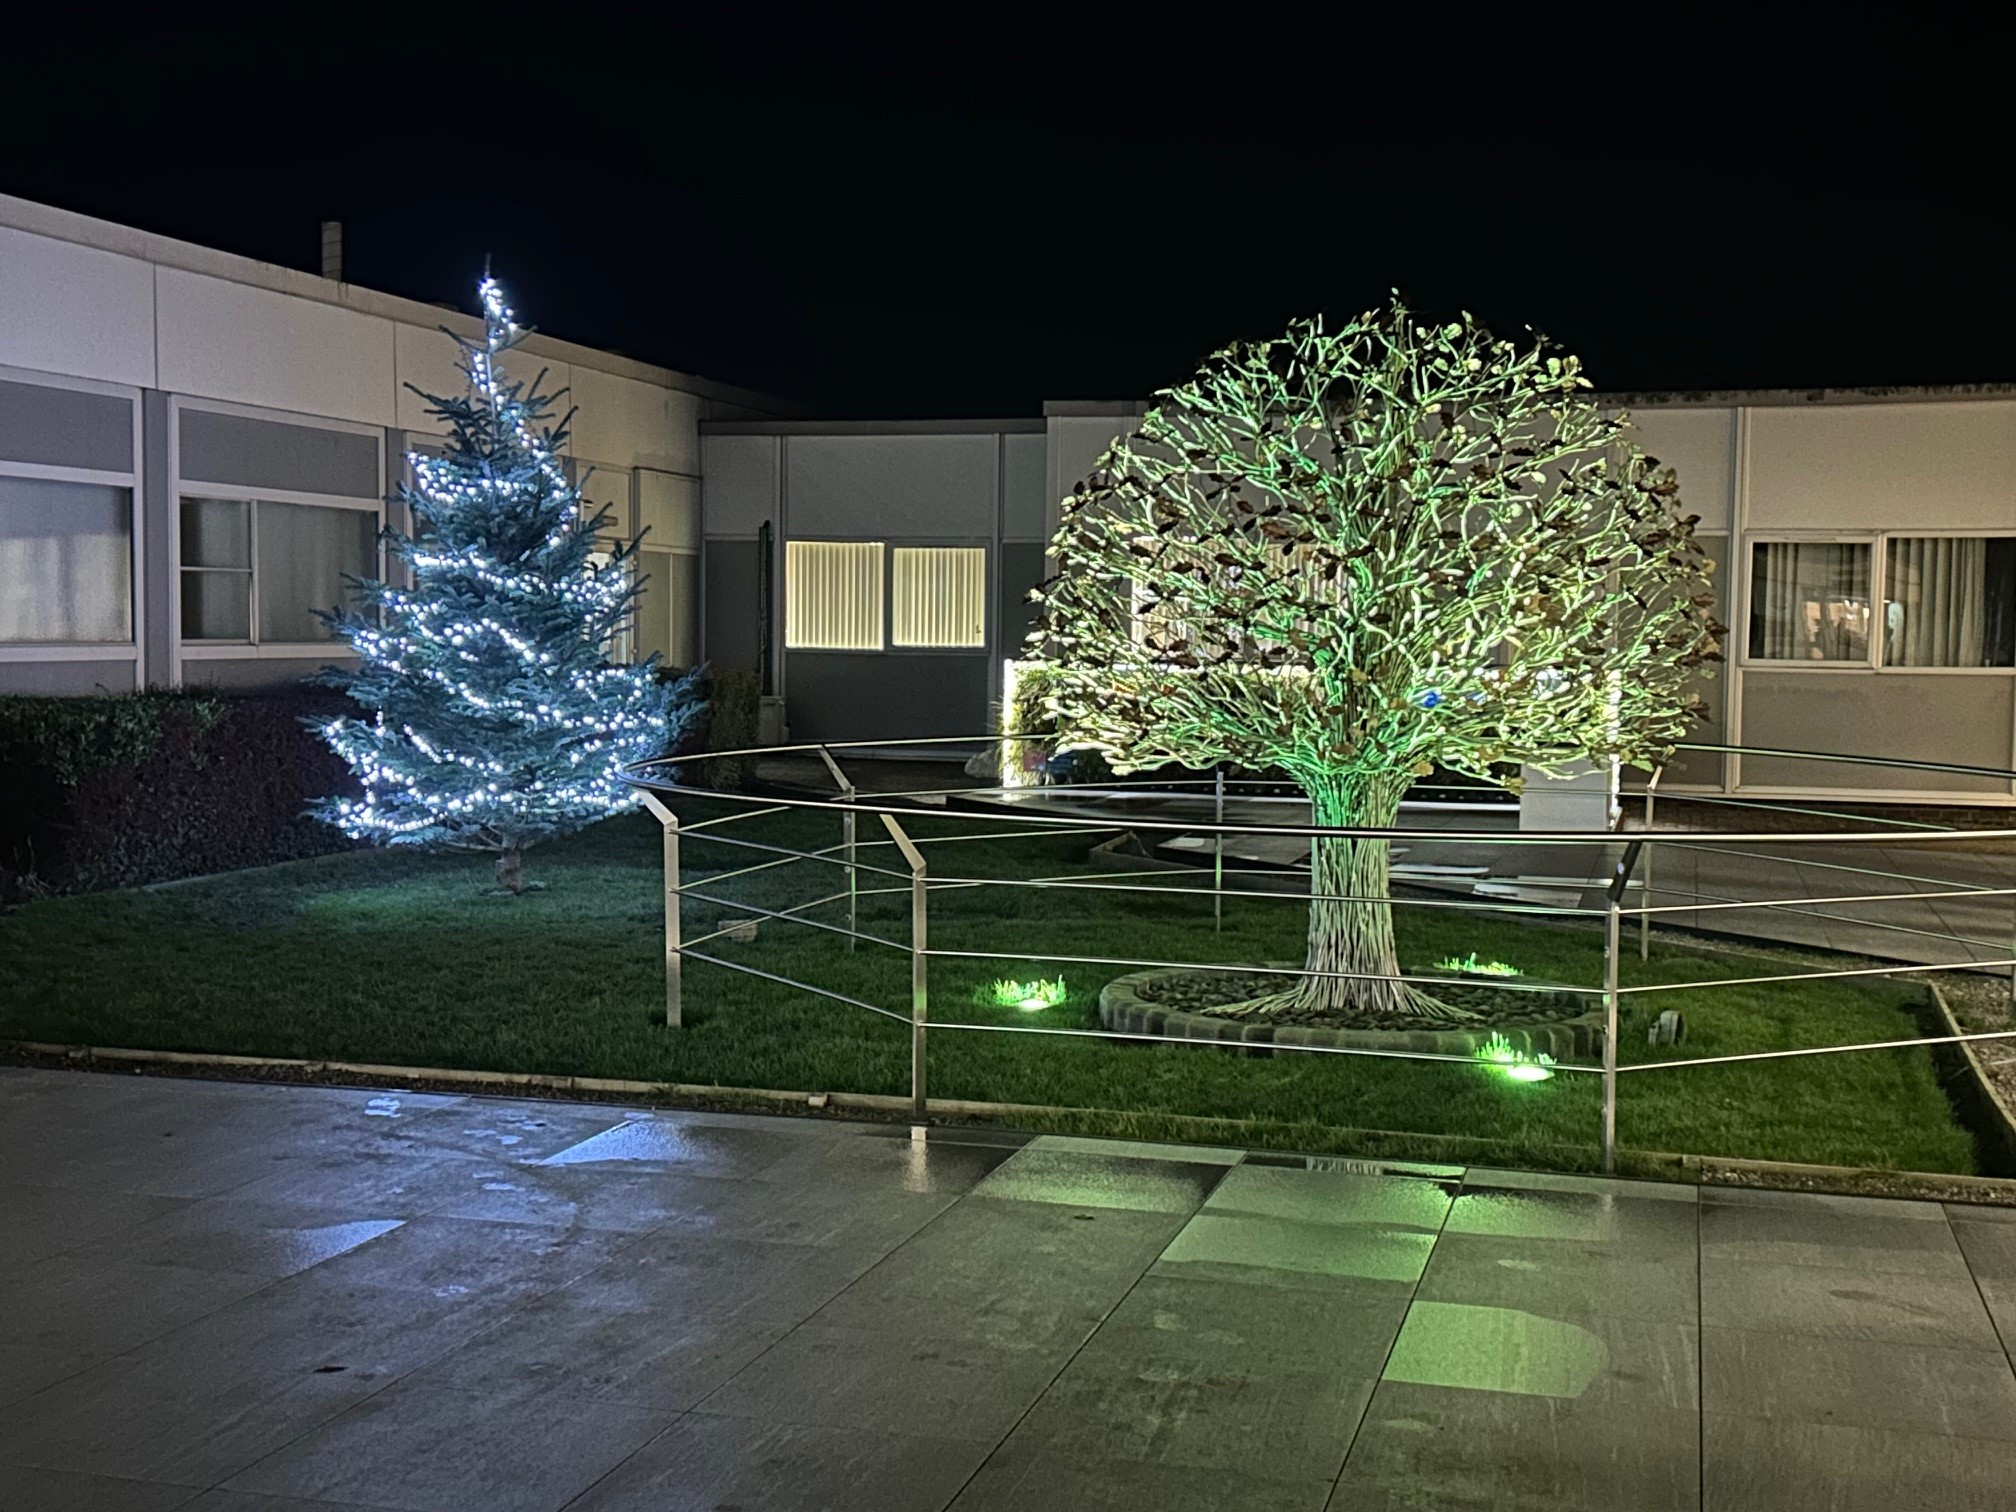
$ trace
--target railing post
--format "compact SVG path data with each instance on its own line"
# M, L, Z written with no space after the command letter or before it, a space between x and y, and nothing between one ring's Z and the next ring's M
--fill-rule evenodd
M645 790L642 800L660 820L663 833L665 1021L668 1028L682 1027L681 881L678 815L653 794Z
M1616 1128L1620 1016L1619 987L1622 902L1643 848L1643 842L1634 840L1626 848L1607 891L1604 961L1604 1029L1602 1053L1602 1098L1600 1142L1601 1166L1606 1175L1615 1172L1617 1151Z
M851 807L843 814L843 842L847 874L848 896L848 927L850 932L846 942L846 951L853 954L856 950L858 929L858 874L856 861L857 849L857 818ZM845 801L851 805L855 799L851 787L845 795Z
M1647 837L1643 860L1645 876L1642 891L1643 903L1649 907L1653 902L1654 874L1653 842L1650 837L1654 822L1656 790L1663 773L1663 765L1654 769L1647 785L1645 797L1644 827ZM1641 962L1649 961L1650 914L1642 911L1639 916L1639 951Z
M928 888L925 859L892 815L883 814L883 821L909 866L912 879L912 941L911 1092L913 1122L920 1126L928 1120L927 1074L928 968Z
M1619 904L1614 895L1608 903L1604 971L1604 1031L1602 1065L1601 1162L1605 1174L1615 1173L1616 1165L1616 1115L1619 1020L1618 967L1620 920Z
M1223 827L1225 819L1225 780L1223 764L1216 768L1214 786L1214 822L1218 828L1213 840L1214 861L1213 884L1214 918L1214 930L1222 933L1223 887L1224 870L1223 866L1224 844Z
M823 744L816 748L840 790L842 801L847 807L843 813L842 826L843 848L847 873L848 903L847 921L849 932L845 948L848 953L854 953L857 945L858 919L857 820L853 807L858 797L856 788L845 776L827 747Z

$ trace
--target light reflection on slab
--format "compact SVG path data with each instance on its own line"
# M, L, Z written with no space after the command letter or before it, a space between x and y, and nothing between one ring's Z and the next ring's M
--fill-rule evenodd
M1608 1347L1596 1334L1578 1325L1509 1308L1422 1301L1412 1305L1381 1378L1396 1382L1528 1396L1573 1399L1583 1394L1609 1363Z
M1161 1268L1170 1271L1185 1265L1236 1266L1256 1270L1377 1281L1409 1283L1419 1280L1435 1241L1434 1233L1375 1225L1323 1225L1243 1214L1220 1215L1205 1209L1182 1230L1161 1257Z
M691 1137L691 1131L677 1124L652 1121L631 1121L597 1134L535 1163L541 1166L555 1167L582 1164L621 1162L687 1163L704 1157L709 1147Z

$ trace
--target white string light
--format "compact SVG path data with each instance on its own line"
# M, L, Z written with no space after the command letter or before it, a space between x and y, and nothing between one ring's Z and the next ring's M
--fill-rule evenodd
M358 776L364 795L325 804L324 814L352 835L397 843L475 844L503 848L565 832L641 801L618 774L625 764L662 754L698 710L688 684L661 684L654 665L612 666L604 649L623 623L638 591L626 571L634 540L600 570L589 560L599 522L558 458L563 430L543 423L550 397L502 378L499 358L524 336L495 278L480 285L486 327L482 343L463 343L467 398L432 401L454 436L447 456L412 455L414 537L393 542L413 573L412 588L368 584L365 596L379 616L339 615L336 626L363 661L343 682L371 714L326 721L321 734Z

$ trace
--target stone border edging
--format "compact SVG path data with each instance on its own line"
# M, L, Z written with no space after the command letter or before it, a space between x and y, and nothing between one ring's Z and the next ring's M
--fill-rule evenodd
M1600 1055L1604 1016L1596 1012L1551 1022L1430 1030L1369 1030L1225 1018L1168 1007L1143 997L1139 989L1151 981L1178 973L1164 967L1116 977L1101 990L1098 1009L1101 1022L1108 1030L1126 1034L1182 1040L1199 1040L1256 1047L1274 1045L1332 1048L1384 1049L1459 1055L1472 1055L1495 1034L1502 1035L1514 1048L1530 1054L1546 1054L1559 1060Z
M1982 1063L1975 1042L1962 1040L1934 1050L1957 1051L1968 1070L1973 1091L1970 1111L1982 1134L1991 1140L2006 1169L2016 1173L2016 1110ZM1958 1036L1969 1032L1958 1021L1936 981L1927 978L1926 985L1944 1034Z

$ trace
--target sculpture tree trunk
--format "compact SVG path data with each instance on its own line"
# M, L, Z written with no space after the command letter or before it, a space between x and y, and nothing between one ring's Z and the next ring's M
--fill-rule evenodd
M1301 978L1280 1007L1325 1012L1373 1022L1394 1017L1455 1016L1448 1008L1414 988L1391 979L1401 975L1389 898L1389 841L1338 837L1312 839L1311 886L1306 966L1312 972L1349 974ZM1407 775L1350 775L1303 779L1302 785L1311 802L1312 824L1325 827L1391 828L1412 778Z

